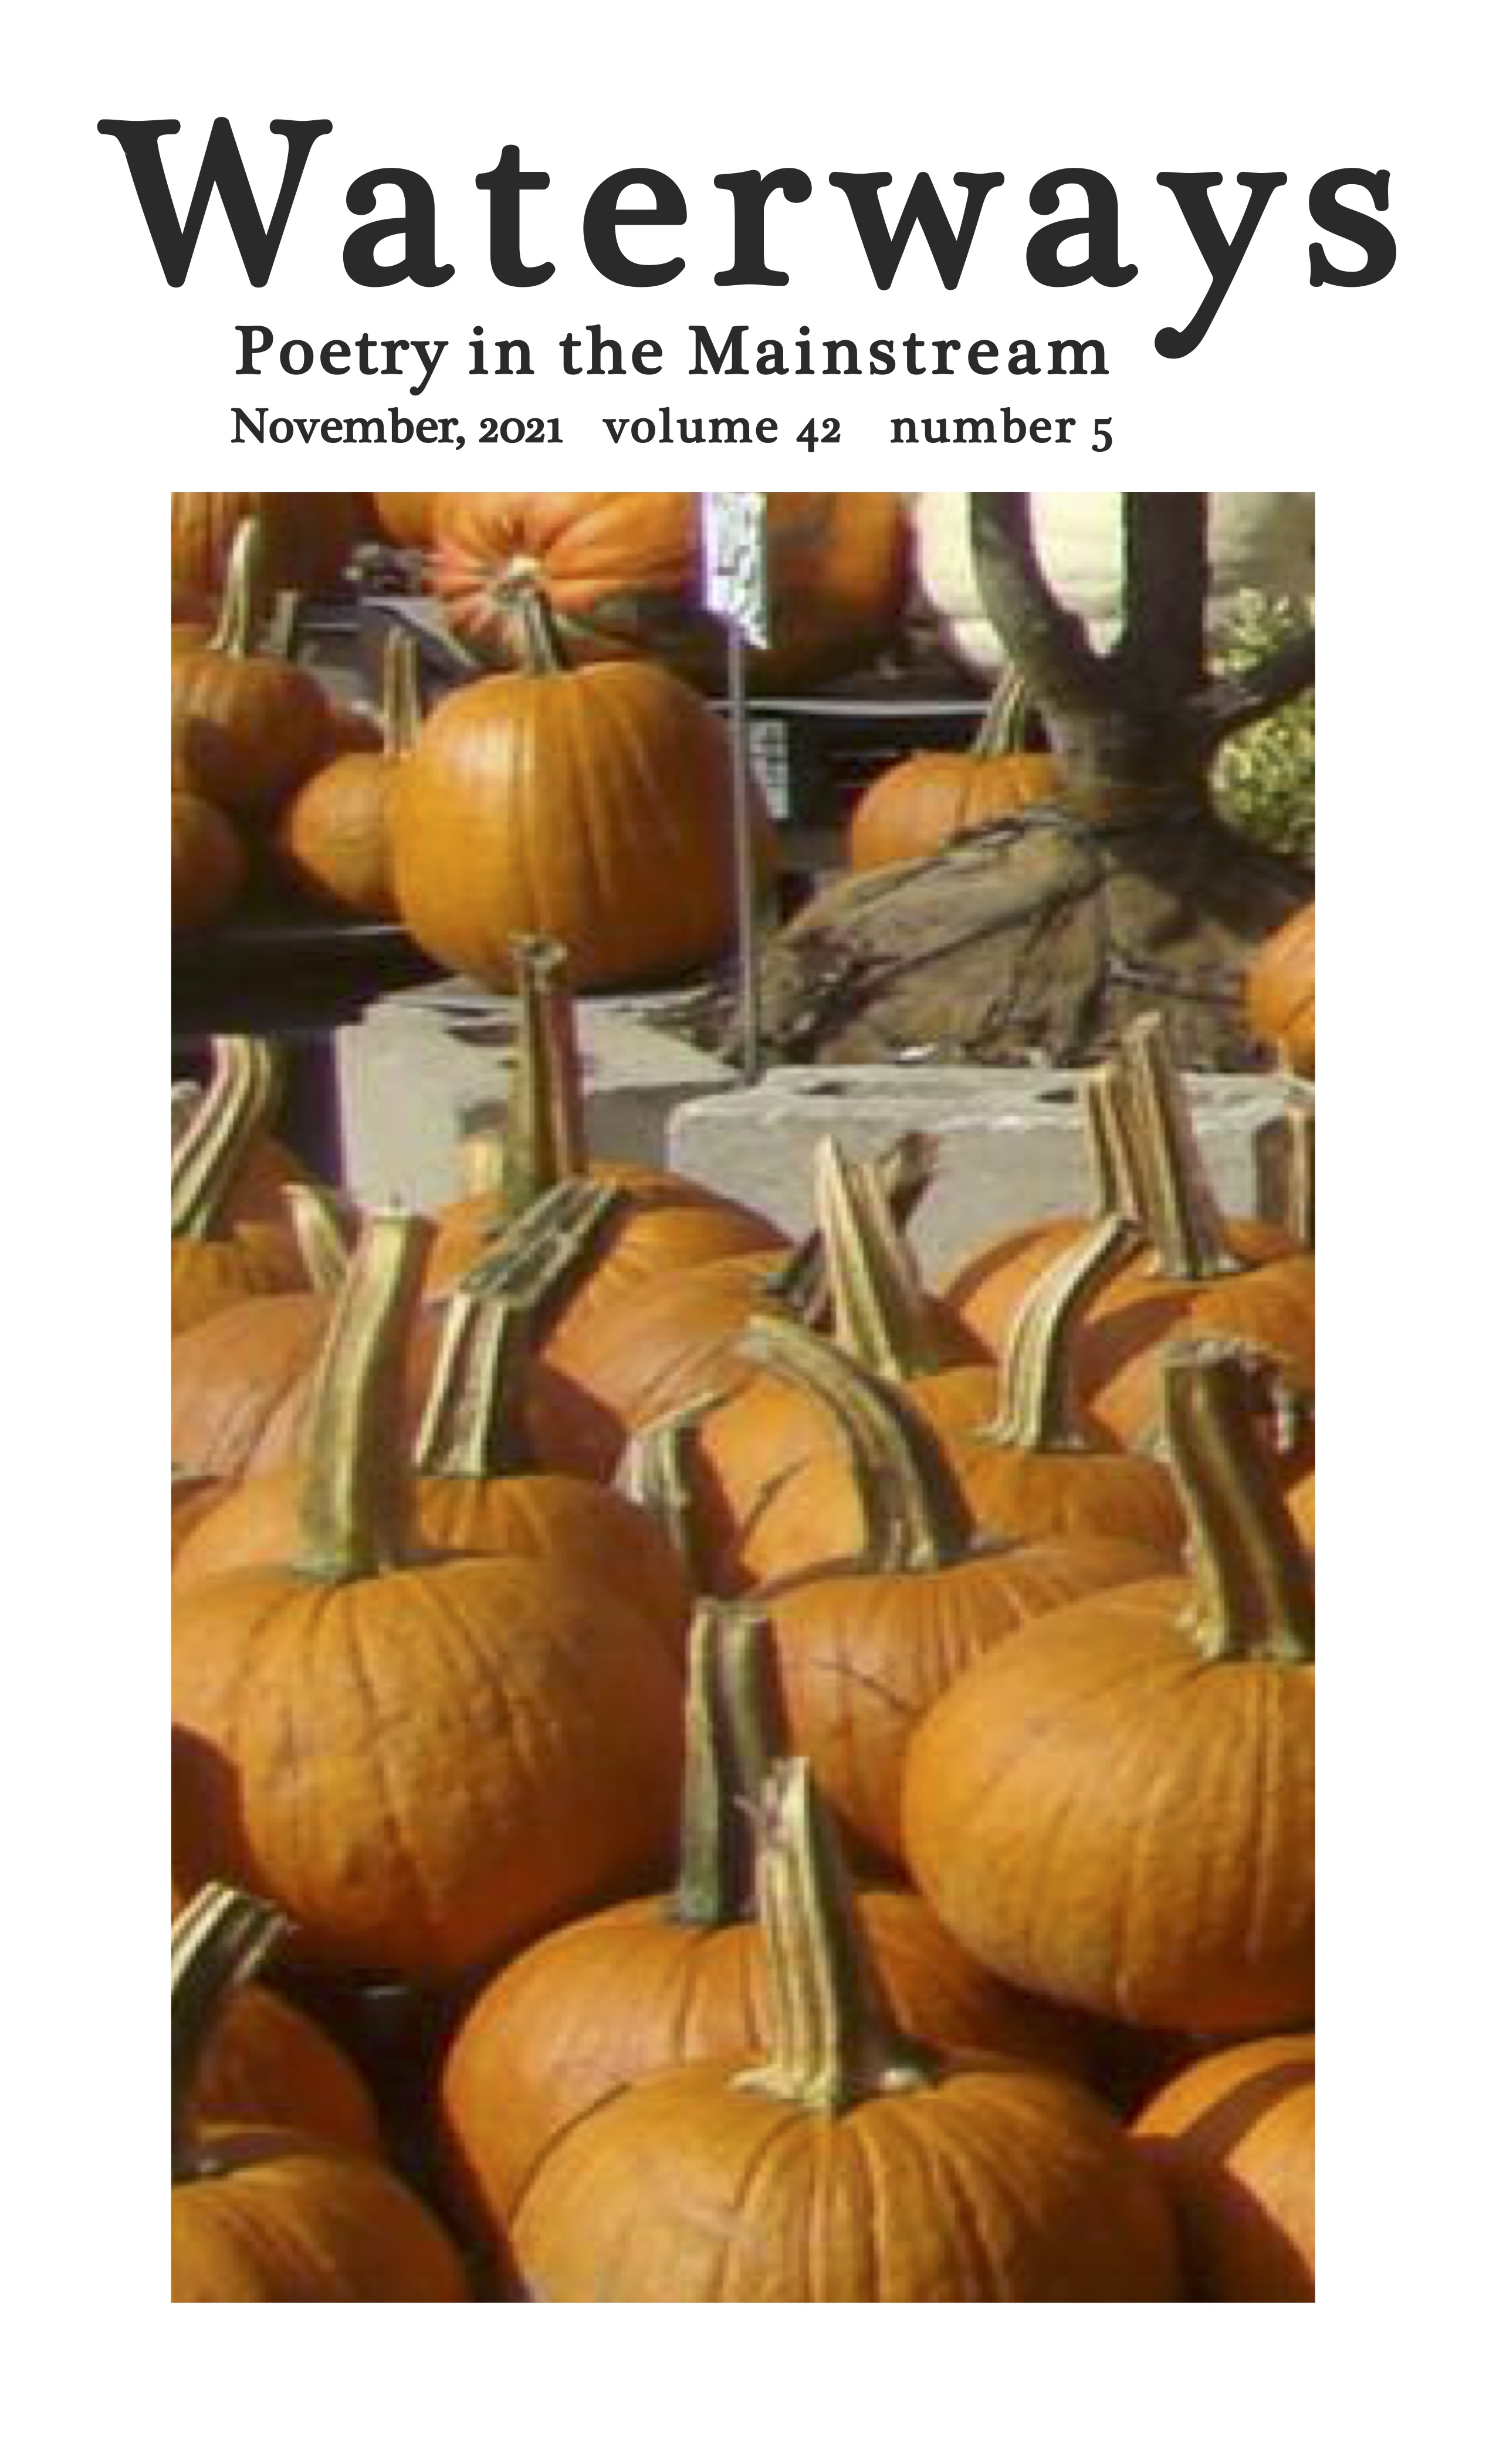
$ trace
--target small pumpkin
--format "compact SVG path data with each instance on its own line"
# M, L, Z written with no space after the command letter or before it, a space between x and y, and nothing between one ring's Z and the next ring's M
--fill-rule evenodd
M260 579L261 613L276 591L327 589L339 583L355 541L354 499L348 495L317 492L278 494L171 495L171 583L173 614L192 615L200 605L215 603L224 587L235 541L246 519L257 521L261 538Z
M1314 2041L1312 2035L1273 2035L1212 2053L1181 2071L1150 2101L1133 2123L1134 2136L1168 2189L1179 2225L1187 2275L1194 2299L1218 2301L1307 2301L1314 2299Z
M422 721L417 648L412 634L393 626L385 636L381 750L341 750L302 784L279 816L275 837L277 860L290 880L316 901L373 920L395 920L400 913L392 881L389 844L389 805L403 762L408 758Z
M469 2299L461 2261L444 2231L411 2192L367 2151L240 2115L217 2123L204 2120L201 2104L210 2078L210 2049L228 1998L250 1977L286 1928L280 1911L231 1889L211 1884L185 1909L172 1930L172 2299L178 2301L432 2301Z
M1004 820L1033 804L1056 803L1063 791L1064 772L1049 753L1024 749L1025 704L1022 695L1000 687L968 751L918 751L888 768L866 788L854 807L847 827L847 854L851 869L861 871L927 857L972 829Z
M236 821L260 831L325 757L329 727L326 698L314 674L288 660L256 651L255 600L260 541L252 520L240 526L227 571L217 628L207 646L174 649L171 665L171 715L180 732L187 759L207 799Z
M1293 913L1257 951L1247 970L1245 992L1247 1017L1255 1033L1277 1053L1284 1067L1309 1080L1315 1075L1315 926L1312 901Z
M303 1269L306 1288L250 1296L226 1307L174 1337L171 1353L171 1439L173 1462L185 1471L230 1481L243 1475L270 1421L308 1374L325 1339L334 1298L345 1272L351 1236L340 1207L330 1193L310 1183L291 1183L284 1189L283 1203Z
M200 931L222 920L240 900L248 876L248 857L232 824L225 814L203 798L179 788L171 794L171 931Z

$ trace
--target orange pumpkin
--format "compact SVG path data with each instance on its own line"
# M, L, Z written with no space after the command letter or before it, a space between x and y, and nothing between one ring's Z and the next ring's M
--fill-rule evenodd
M927 857L971 829L1003 820L1032 804L1057 802L1063 789L1064 772L1052 755L1023 748L1025 707L1022 696L1000 688L969 750L918 752L886 769L864 792L853 808L847 830L847 861L854 871Z
M276 831L276 857L290 880L316 901L375 920L394 920L399 913L391 874L388 813L396 782L416 737L421 717L416 643L408 632L392 627L385 640L382 748L371 750L355 747L341 751L301 785L280 816Z
M1176 2075L1144 2108L1133 2123L1134 2138L1160 2172L1178 2219L1188 2278L1194 2299L1220 2301L1307 2301L1314 2299L1314 2040L1312 2035L1276 2035L1213 2053Z
M198 495L173 493L171 500L171 583L173 613L195 614L199 605L216 601L224 586L234 541L243 522L253 517L261 529L263 555L258 587L262 601L281 589L316 590L338 584L356 539L354 499L348 495L320 493L254 494Z
M240 526L226 577L218 627L208 645L174 649L171 665L171 715L191 771L207 799L245 825L262 827L325 757L329 725L327 701L315 675L284 658L256 652L254 610L261 548L255 524L253 520Z
M1289 917L1258 950L1248 969L1245 989L1246 1014L1255 1033L1277 1052L1284 1067L1311 1080L1315 1073L1315 908L1311 901Z

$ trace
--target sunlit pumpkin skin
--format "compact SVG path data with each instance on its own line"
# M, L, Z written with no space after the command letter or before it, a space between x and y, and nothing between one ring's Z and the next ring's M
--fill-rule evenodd
M1304 2025L1313 2010L1314 1695L1310 1590L1303 1557L1251 1433L1248 1393L1236 1362L1199 1344L1178 1346L1166 1370L1171 1453L1182 1479L1191 1524L1191 1573L1133 1583L1038 1619L954 1684L921 1724L908 1755L902 1810L904 1845L914 1880L958 1942L1009 1981L1088 2011L1141 2026L1223 2035Z
M1314 2041L1312 2035L1278 2035L1215 2053L1181 2072L1148 2103L1133 2124L1134 2136L1164 2180L1179 2222L1188 2280L1195 2299L1218 2301L1306 2301L1314 2299Z
M314 901L376 921L396 921L399 912L392 880L389 840L389 805L401 767L419 733L421 710L416 642L408 631L392 626L385 638L382 727L376 731L373 748L354 743L341 749L300 786L280 816L275 834L276 858L288 878ZM341 729L358 715L341 713L337 725Z
M227 2126L203 2133L204 2152L224 2170L172 2189L172 2301L450 2301L469 2299L461 2263L450 2239L404 2184L366 2156L269 2127Z
M433 507L441 501L440 497L428 493L385 493L374 495L371 502L380 536L395 547L421 548L430 544Z
M173 1241L171 1271L171 1331L175 1337L250 1296L297 1288L304 1279L292 1237L265 1224L250 1222L226 1237Z
M670 980L719 957L730 943L734 918L731 766L727 731L707 704L662 668L630 663L488 679L453 691L431 713L395 787L389 817L394 886L406 926L422 948L445 965L498 990L513 987L510 941L515 935L553 935L568 950L573 982L582 989Z
M200 796L177 789L171 796L171 924L173 932L201 930L221 920L236 905L247 880L247 855L230 819Z
M894 764L864 791L848 823L847 855L852 870L862 871L930 856L965 831L1020 812L1031 804L1055 802L1063 787L1063 770L1053 758L1044 753L996 753L925 752Z
M193 1471L236 1478L247 1469L266 1430L288 1396L300 1389L326 1335L332 1304L328 1294L304 1289L276 1292L237 1302L175 1337L171 1354L172 1461Z
M352 496L321 493L255 494L197 495L173 493L171 502L171 577L173 614L192 615L200 605L216 603L224 585L233 541L244 519L257 518L263 539L261 590L269 596L281 589L314 590L337 585L356 539Z
M697 684L717 687L724 671L721 627L702 609L701 498L693 495L642 492L617 495L498 495L437 497L430 582L454 634L491 664L510 664L515 654L509 614L515 586L538 579L551 602L567 652L578 664L646 658L659 662ZM907 583L906 522L894 494L780 494L767 495L770 649L750 653L750 680L759 692L790 690L848 670L886 643L899 622Z
M803 1763L776 1766L764 1798L758 1894L772 1982L763 2052L751 2067L706 2060L617 2090L556 2138L528 2173L508 2224L517 2280L531 2299L580 2301L786 2301L1139 2300L1177 2297L1173 2220L1146 2165L1102 2105L1073 2080L1000 2056L937 2047L896 2022L824 1817L808 1815Z
M261 1985L248 1985L233 1996L218 2020L196 2075L192 2110L200 2123L275 2127L376 2156L382 2152L382 2136L374 2100L353 2064L324 2031L282 1995Z
M228 1484L223 1478L174 1470L172 1479L171 1539L173 1564L190 1533L225 1493Z
M1312 1079L1315 1073L1315 940L1314 909L1312 901L1295 913L1259 949L1246 974L1245 996L1247 1015L1255 1033L1280 1055L1283 1066L1301 1076Z

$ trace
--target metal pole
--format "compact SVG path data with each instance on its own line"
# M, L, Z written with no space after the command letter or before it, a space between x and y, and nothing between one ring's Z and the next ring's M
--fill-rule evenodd
M743 634L737 618L726 618L732 804L738 967L738 993L741 1049L740 1070L743 1084L754 1085L762 1075L758 935L758 887L751 816L750 771Z

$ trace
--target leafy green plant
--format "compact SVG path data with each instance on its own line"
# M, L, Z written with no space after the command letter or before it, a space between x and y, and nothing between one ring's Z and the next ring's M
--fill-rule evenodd
M1311 685L1264 717L1228 737L1221 747L1212 773L1213 791L1221 819L1255 843L1312 866L1314 849L1314 690ZM1244 672L1312 623L1312 607L1306 600L1243 589L1231 604L1218 642L1214 663L1223 674Z

